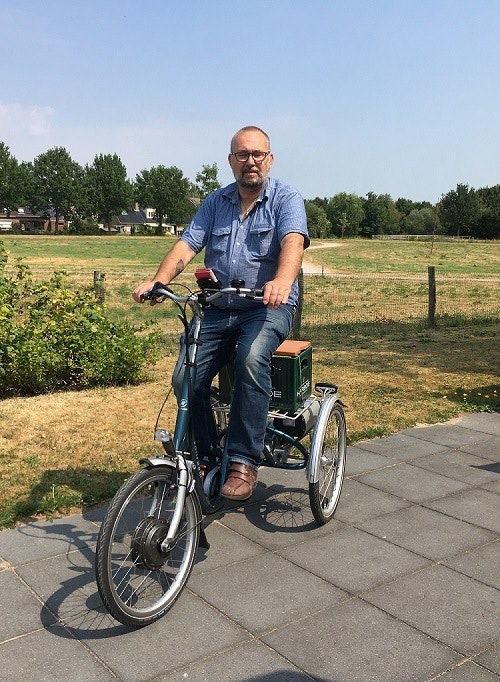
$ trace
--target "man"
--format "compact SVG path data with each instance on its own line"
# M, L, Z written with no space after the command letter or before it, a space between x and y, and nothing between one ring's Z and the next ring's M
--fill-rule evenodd
M223 497L233 500L247 500L257 484L257 472L262 453L271 391L270 366L273 353L291 330L298 297L297 277L300 270L304 250L309 244L303 199L295 189L268 176L274 160L268 135L256 126L246 126L232 137L228 160L236 181L208 196L179 240L166 255L153 279L138 285L132 295L137 302L142 302L141 295L157 282L168 284L205 247L205 266L212 269L224 288L234 279L244 280L246 287L264 289L263 302L249 300L236 296L222 297L206 309L202 329L202 343L199 348L193 398L196 440L205 473L214 467L216 451L215 425L210 404L210 388L213 380L237 346L234 364L234 388L227 438L229 473L220 493ZM179 377L182 361L182 352L173 378Z

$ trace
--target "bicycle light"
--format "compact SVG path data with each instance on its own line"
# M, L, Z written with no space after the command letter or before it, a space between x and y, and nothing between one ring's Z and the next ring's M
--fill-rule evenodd
M200 268L195 271L195 277L197 281L198 286L202 289L220 289L222 285L211 268Z

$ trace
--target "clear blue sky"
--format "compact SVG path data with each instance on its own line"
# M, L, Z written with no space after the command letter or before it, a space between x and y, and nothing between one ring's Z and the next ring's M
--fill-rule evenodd
M177 166L192 180L204 164L218 163L221 182L233 181L226 158L231 135L242 125L257 124L269 132L276 161L272 173L298 188L305 198L328 197L342 191L365 195L369 191L434 202L460 182L476 188L500 184L500 0L172 0L0 0L0 137L17 159L29 161L54 146L64 146L77 162L90 164L98 153L118 153L132 179L143 169L158 165Z

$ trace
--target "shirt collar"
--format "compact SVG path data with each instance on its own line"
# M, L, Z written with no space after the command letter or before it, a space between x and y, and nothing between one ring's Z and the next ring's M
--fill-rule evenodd
M239 196L238 187L236 181L227 186L222 192L223 196L229 198L233 204L239 203ZM264 198L268 199L269 195L270 178L268 177L265 184L263 189L256 201L256 203L260 203Z

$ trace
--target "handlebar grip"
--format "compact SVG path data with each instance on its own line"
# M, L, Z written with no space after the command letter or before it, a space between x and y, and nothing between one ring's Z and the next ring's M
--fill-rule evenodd
M163 290L168 289L168 286L160 282L155 282L152 288L142 294L141 297L144 300L153 300L161 298L164 294L159 292L159 290Z
M250 293L245 296L246 298L253 299L262 298L264 295L264 290L262 289L253 289Z

